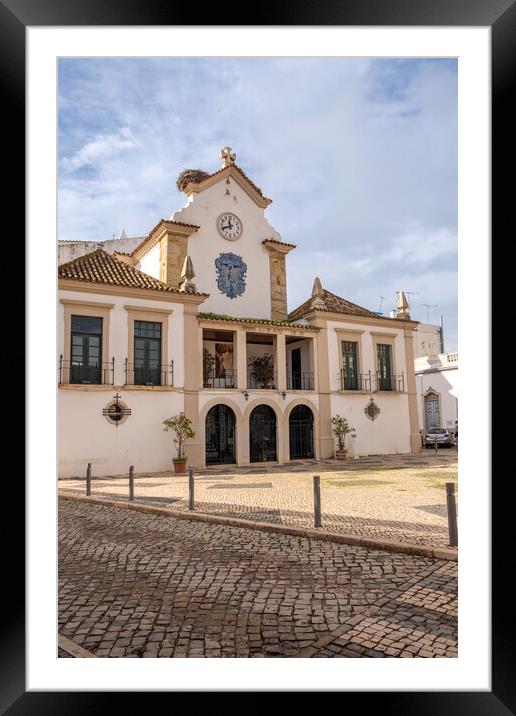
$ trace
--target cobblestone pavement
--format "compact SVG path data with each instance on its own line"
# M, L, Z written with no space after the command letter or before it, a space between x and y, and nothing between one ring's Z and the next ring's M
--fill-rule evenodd
M457 657L457 563L449 562L255 530L202 523L81 502L59 501L59 633L100 657Z
M276 466L262 466L247 468L218 468L199 471L195 479L195 511L301 527L313 527L313 474L321 474L323 529L366 537L441 547L448 547L445 481L456 481L457 472L456 451L442 451L437 455L428 455L416 456L401 463L402 458L360 460L340 464L334 461ZM157 505L175 510L188 510L188 476L164 472L135 476L135 498L137 502ZM128 479L125 475L92 480L92 494L117 499L128 499ZM84 479L59 480L60 489L85 494Z

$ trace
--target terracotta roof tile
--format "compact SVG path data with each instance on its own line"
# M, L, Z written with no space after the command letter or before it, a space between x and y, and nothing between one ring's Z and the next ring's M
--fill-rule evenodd
M155 290L170 293L182 293L177 289L173 288L161 281L139 270L101 249L98 249L90 253L58 266L58 278L94 283ZM194 295L208 295L206 294L198 293Z
M350 315L377 318L376 314L366 309L336 295L327 290L323 289L322 299L325 305L324 309L317 309L319 310ZM311 306L313 298L311 297L288 315L288 320L298 320L312 312Z

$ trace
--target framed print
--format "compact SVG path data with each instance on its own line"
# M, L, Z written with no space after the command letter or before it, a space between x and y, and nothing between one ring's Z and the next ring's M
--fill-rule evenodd
M190 25L183 12L151 2L143 13L138 5L6 1L0 7L8 146L27 150L27 175L18 172L8 186L8 215L27 216L28 398L26 605L20 576L12 582L12 606L3 639L2 713L90 712L103 702L103 691L344 691L407 713L506 714L514 703L512 643L506 623L512 607L497 571L490 591L491 556L500 555L509 535L499 518L491 536L489 506L499 507L490 487L489 350L490 127L494 137L511 137L507 97L513 61L514 5L507 0L481 7L466 3L364 3L356 8L326 3L274 9L262 26L260 8L254 25ZM288 601L289 554L269 581L266 575L289 533L298 543L318 541L311 521L318 497L312 472L321 471L323 519L330 520L324 489L351 495L347 467L356 458L365 462L362 490L377 489L376 459L397 461L414 452L431 467L418 465L428 488L417 504L420 523L445 536L427 544L415 530L399 553L392 547L409 521L386 512L374 514L375 530L336 545L336 571L345 570L345 554L376 554L390 586L381 648L373 637L378 606L369 580L343 615L339 598L317 597L318 572L308 598L296 581L295 609ZM437 292L445 303L447 266L413 286L433 259L429 244L456 245L457 235L407 229L409 262L394 304L364 305L336 294L332 285L365 246L371 262L380 243L378 216L404 211L388 184L404 173L404 202L419 201L418 210L437 223L435 194L447 180L458 226L458 322L420 340L422 346L450 340L449 356L461 352L460 418L430 369L413 372L412 325L438 323ZM360 85L369 59L397 63L378 77L378 92L400 101L410 61L450 63L424 86L441 115L458 107L456 140L435 134L434 158L453 154L451 178L422 172L410 140L390 147L389 161L363 133L370 168L340 181L328 148L327 127L340 139L353 126L354 99L373 90ZM285 71L291 103L281 118L272 99L284 63L297 62L300 76L310 77L309 58L323 62L356 61L357 95L345 95L347 63L329 89L319 84L332 70L313 74L314 123L332 94L342 92L340 120L305 135L298 128L309 98L296 95L294 77ZM458 426L461 495L458 562L459 628L447 612L457 548L445 518L451 503L433 501L431 450L420 449L431 430L442 430L455 456ZM211 566L185 589L158 587L148 540L169 507L183 537L174 548L183 554L196 533L212 530L201 551L192 550L185 572L194 574L210 549ZM87 497L99 516L123 501L127 508L113 508L122 539L143 563L137 601L125 597L125 577L107 560L101 576L84 557L98 529L103 547L123 552L99 521L85 538L78 534L89 518ZM371 231L359 234L339 259L323 238L360 181L370 188L371 204L349 208ZM146 428L157 413L193 418L185 439L195 477L195 511L193 482L171 474L171 435ZM257 505L270 525L246 553L227 551L218 563L217 535L238 533ZM302 464L309 508L270 506L268 494L289 490L289 474ZM493 216L502 219L508 187L501 179L500 139L493 143ZM296 236L309 231L322 238L317 264L296 262ZM375 107L377 124L426 113L426 103ZM201 599L204 613L171 633L163 611L188 610ZM415 618L423 630L413 659L403 644L403 618ZM342 445L329 423L340 405L353 407ZM284 205L271 208L266 186L280 169ZM8 569L23 564L21 527L7 553ZM153 75L172 59L176 96ZM144 642L131 631L129 609L147 608L139 626ZM101 412L108 404L128 409L119 424ZM417 486L402 485L393 494L399 503L416 495ZM167 214L170 186L183 200L182 208ZM257 59L262 63L240 74L230 62ZM287 268L305 281L305 295L286 280ZM359 140L348 138L346 162L357 160ZM419 558L429 584L405 569ZM290 144L293 160L286 168L277 147ZM158 501L143 493L153 480L161 483ZM403 444L387 423L408 425ZM236 596L244 587L252 596L233 612ZM105 207L111 203L123 218L116 226ZM247 123L247 102L263 125ZM411 192L422 176L426 188L416 200ZM320 538L324 565L332 536ZM58 563L56 533L68 555ZM247 137L248 147L231 146L233 136ZM315 549L300 558L300 566L318 558ZM227 76L239 87L235 94L224 91ZM393 252L387 265L399 271L400 256ZM59 298L50 275L58 262ZM291 234L280 232L290 207ZM356 508L334 506L344 520ZM347 450L346 463L337 463L336 448ZM450 96L440 105L444 84L450 79ZM345 636L361 632L350 651ZM120 171L124 151L135 159ZM354 275L358 292L372 289ZM24 500L18 483L13 494L18 505ZM94 170L99 161L106 168L100 180ZM58 491L66 504L57 518ZM421 319L409 314L419 301ZM221 590L213 600L208 581ZM442 571L431 577L440 556ZM21 204L26 179L26 214Z

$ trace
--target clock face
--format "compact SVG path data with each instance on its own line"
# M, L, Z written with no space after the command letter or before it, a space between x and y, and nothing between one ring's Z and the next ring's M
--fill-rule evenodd
M237 240L242 234L243 227L240 219L235 214L229 213L224 213L217 218L217 228L221 236L229 240Z

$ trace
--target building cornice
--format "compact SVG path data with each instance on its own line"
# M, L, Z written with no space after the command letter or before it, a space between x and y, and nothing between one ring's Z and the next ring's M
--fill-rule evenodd
M155 300L165 302L184 304L194 304L199 305L205 301L209 296L209 294L200 293L194 294L183 292L162 291L149 288L125 287L108 284L95 283L91 283L84 281L77 281L70 279L58 279L58 288L61 290L67 290L77 292L102 294L135 298Z
M303 318L307 320L312 320L326 323L330 321L344 323L357 323L372 326L377 326L409 330L414 331L420 322L395 319L397 318L379 317L357 316L350 314L334 313L326 311L313 310Z
M243 318L200 312L198 315L199 322L219 323L223 326L229 324L247 324L255 326L261 326L265 328L283 328L287 330L302 331L307 331L311 332L320 330L315 326L290 323L282 321L277 321L265 319L256 319L244 317Z
M287 254L291 251L296 248L296 245L278 241L273 239L266 239L262 241L262 244L269 252L274 253Z
M199 230L199 226L171 220L166 220L162 219L149 233L147 237L136 247L130 255L135 261L140 261L148 252L154 248L166 232L167 233L178 236L184 236L188 237Z

